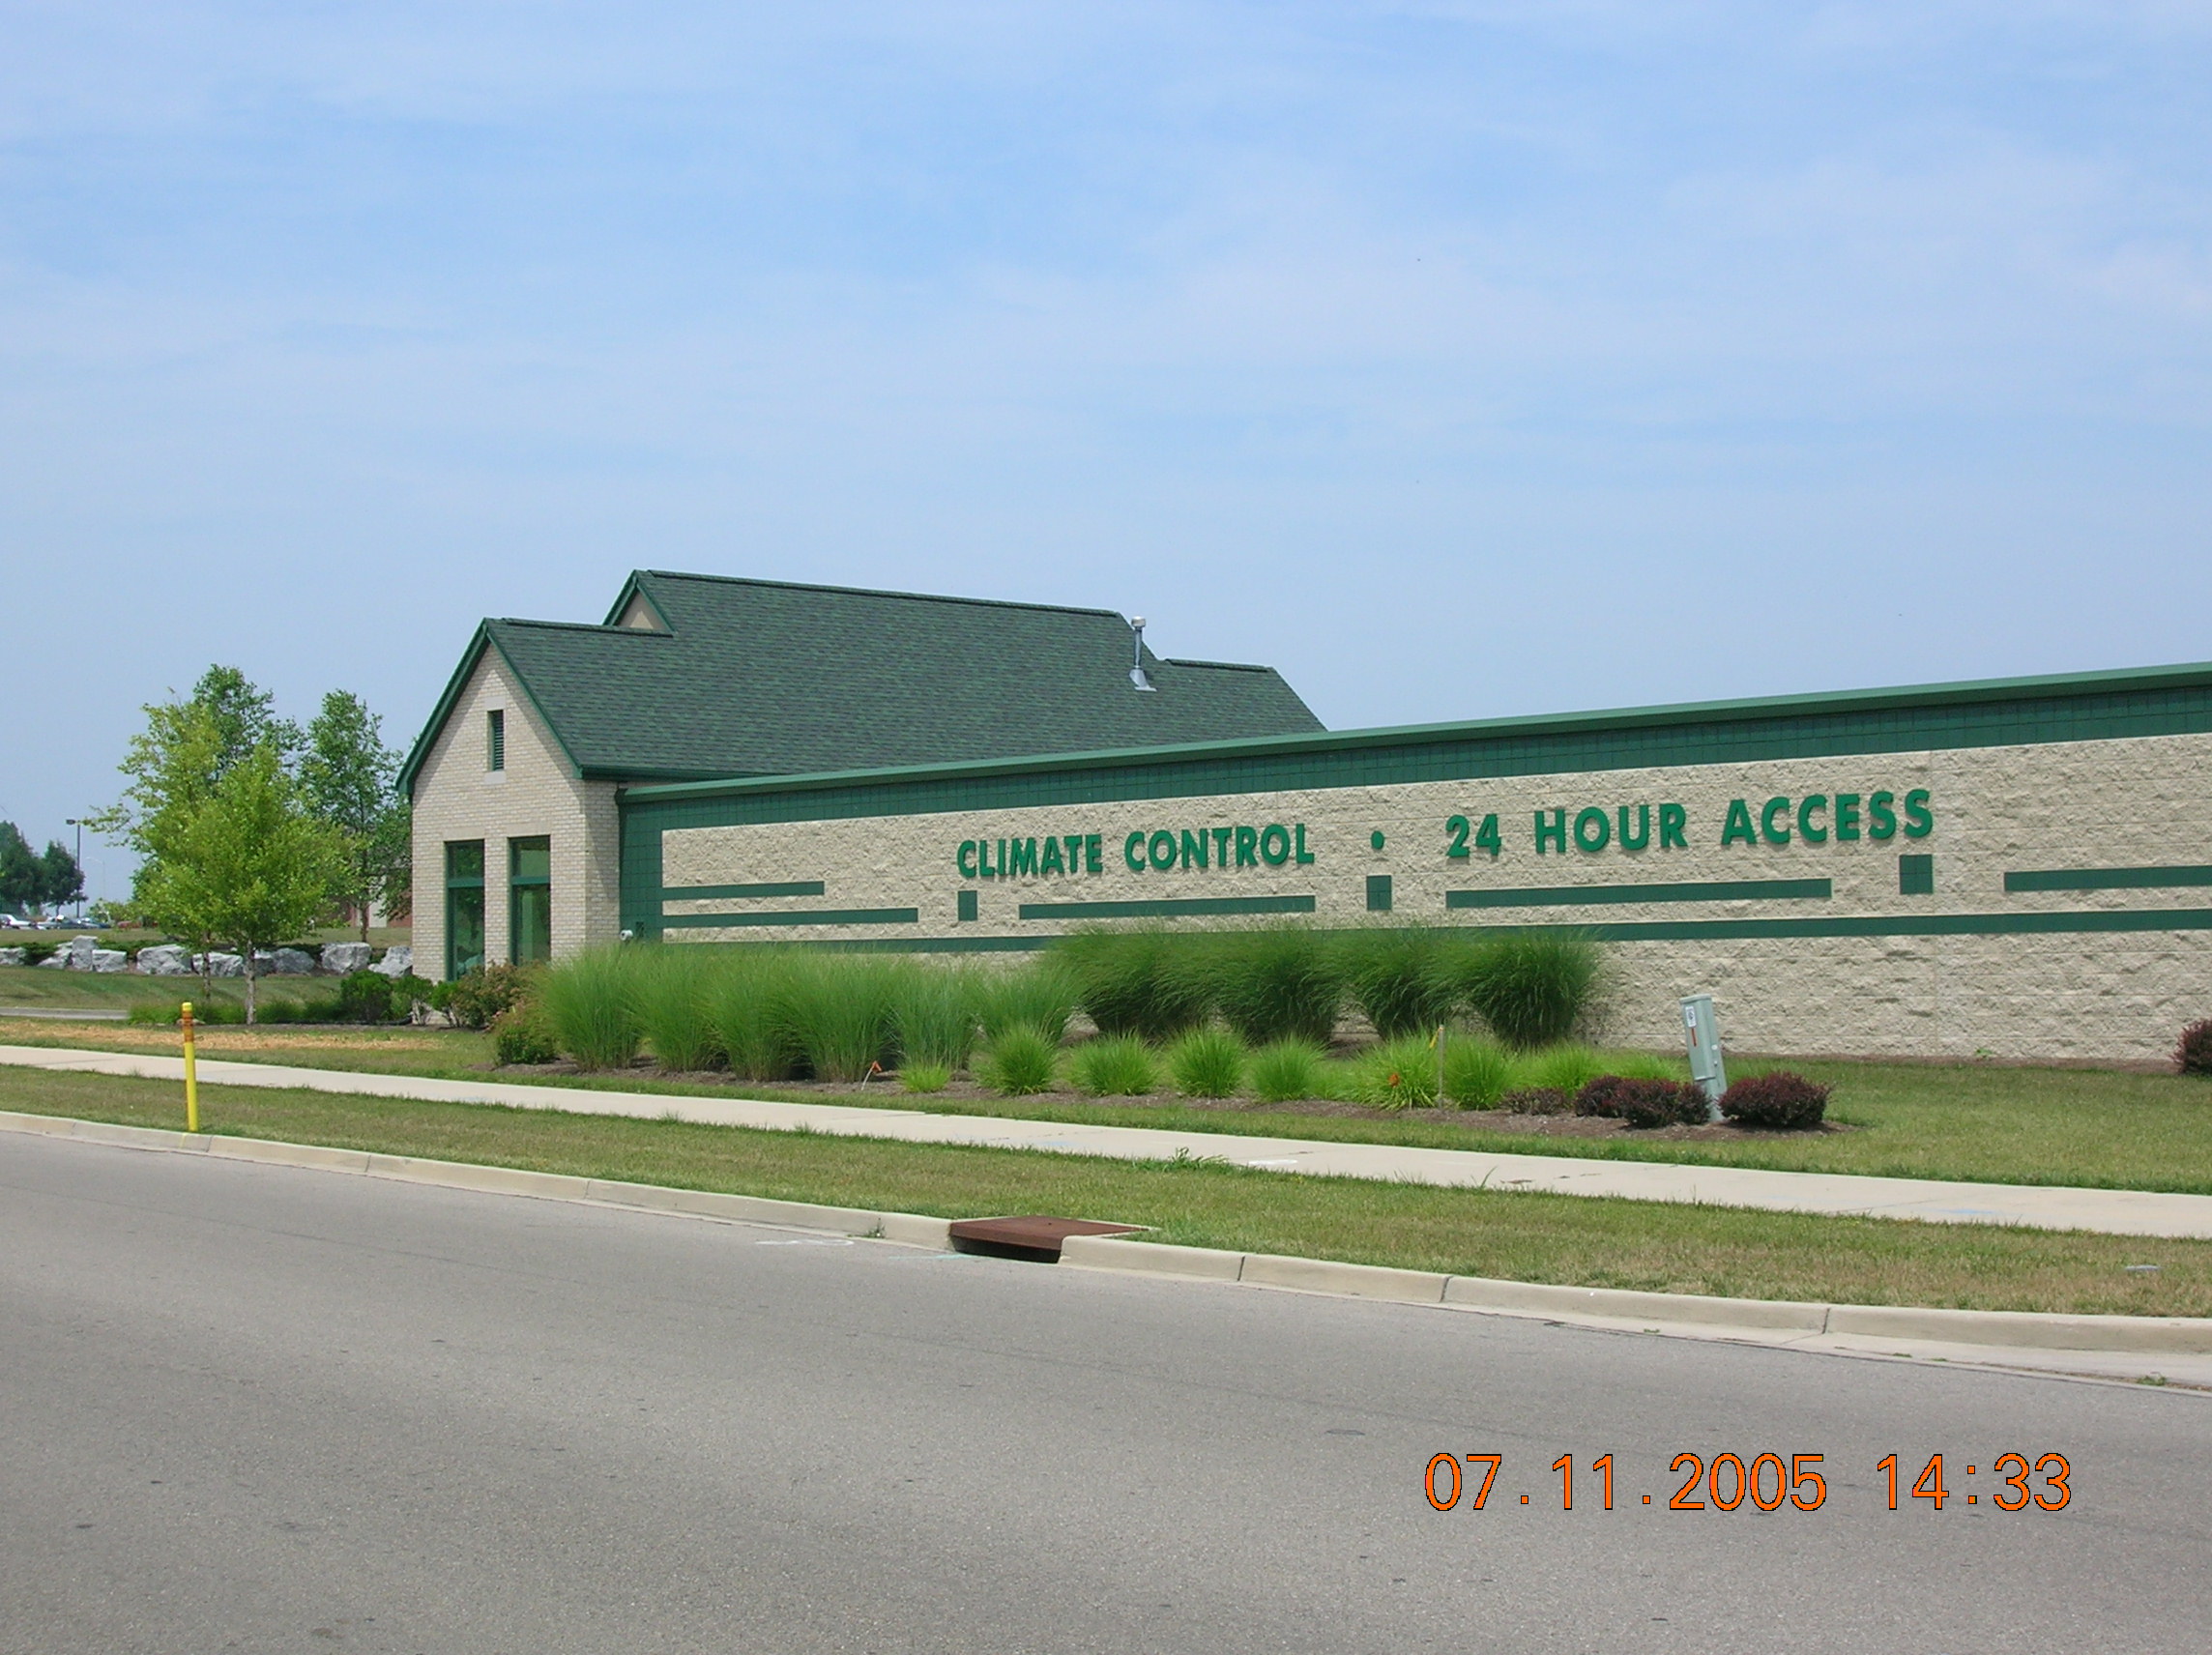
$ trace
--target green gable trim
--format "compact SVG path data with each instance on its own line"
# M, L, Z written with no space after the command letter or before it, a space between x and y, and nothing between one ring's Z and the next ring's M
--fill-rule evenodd
M661 891L661 901L682 900L715 900L824 895L826 890L825 882L816 880L737 885L664 886Z
M732 914L670 915L657 919L662 928L702 928L783 927L816 925L918 924L918 910L912 908L758 912Z
M1020 904L1017 915L1022 919L1094 919L1315 913L1316 897L1309 895L1179 899L1137 899L1119 901L1079 901Z
M935 813L1597 771L2212 733L2212 664L1737 701L1002 760L632 788L626 797L627 810L662 828Z
M1760 880L1467 889L1446 890L1445 908L1459 910L1511 907L1576 906L1734 900L1827 899L1833 896L1832 882L1826 879Z
M1605 942L1657 942L1718 940L2036 935L2212 930L2212 908L2199 909L1833 917L1784 919L1723 919L1553 925L1469 927L1472 931L1570 932Z
M497 653L502 666L523 695L538 724L553 742L573 774L581 778L585 772L525 674L521 672L508 652L500 648L488 623L481 623L398 771L396 786L411 798L414 781L487 649Z
M2008 872L2003 876L2005 892L2077 891L2199 886L2212 886L2212 865L2181 865L2038 870Z

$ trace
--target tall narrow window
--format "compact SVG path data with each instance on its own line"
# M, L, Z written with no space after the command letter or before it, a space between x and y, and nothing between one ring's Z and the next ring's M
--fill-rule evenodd
M487 711L487 769L494 771L504 770L505 765L504 737L504 712L501 709Z
M551 893L549 837L509 839L509 930L510 961L519 965L550 958Z
M446 944L445 979L451 980L482 968L484 947L484 843L480 841L446 843Z

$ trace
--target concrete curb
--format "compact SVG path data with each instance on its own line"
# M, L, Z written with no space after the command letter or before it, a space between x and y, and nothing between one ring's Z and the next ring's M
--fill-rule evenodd
M2212 1319L2086 1316L1761 1301L1514 1282L1309 1259L1078 1235L1065 1240L1060 1262L1075 1267L1427 1305L1606 1327L1683 1331L1774 1345L1821 1336L2092 1354L2212 1354ZM868 1237L947 1251L950 1220L923 1215L870 1210L270 1141L130 1126L0 1111L0 1129L143 1150L188 1153L467 1190Z

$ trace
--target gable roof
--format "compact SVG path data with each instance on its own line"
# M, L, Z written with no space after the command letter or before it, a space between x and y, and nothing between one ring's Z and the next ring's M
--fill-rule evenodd
M1152 693L1130 683L1131 631L1117 612L646 570L632 573L601 625L493 619L483 622L401 771L409 787L484 651L495 650L579 776L654 781L698 780L979 760L1321 732L1323 725L1271 667L1143 657ZM616 624L639 597L657 628Z

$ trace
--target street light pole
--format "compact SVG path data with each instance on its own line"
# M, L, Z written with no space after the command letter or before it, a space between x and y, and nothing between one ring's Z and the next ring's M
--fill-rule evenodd
M76 867L80 887L76 900L78 923L82 922L83 911L82 857L82 819L65 819L65 824L75 828L75 849L73 858Z

